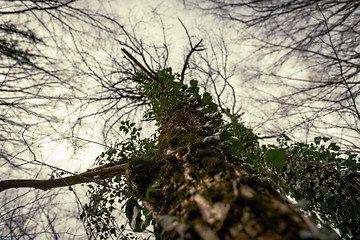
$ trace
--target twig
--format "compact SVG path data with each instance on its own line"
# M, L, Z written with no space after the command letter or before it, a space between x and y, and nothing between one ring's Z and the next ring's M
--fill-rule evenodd
M189 63L189 60L194 51L202 51L206 49L202 47L201 44L203 40L202 38L194 47L192 43L191 37L186 27L183 22L182 22L180 18L178 18L179 21L183 27L185 31L188 38L191 50L190 51L186 57L184 63L180 77L181 75L180 81L183 82L184 82L184 80L185 72Z
M328 26L327 20L319 5L320 4L316 4L318 9L320 12L324 20L324 24L327 30L328 35L330 44L333 51L335 55L337 61L339 65L340 71L340 75L349 93L353 103L358 119L360 120L360 114L357 108L355 99L347 82L344 76L343 75L343 70L342 65L336 50L333 44L331 36L329 27Z
M69 186L80 183L93 182L99 185L116 190L123 192L125 194L130 194L125 191L120 190L116 188L96 181L96 180L101 179L105 179L110 177L117 176L124 173L126 169L125 167L127 163L126 160L113 165L111 164L102 166L92 169L90 169L82 173L78 174L59 168L37 160L35 153L31 149L24 136L25 128L22 132L22 137L26 146L30 152L33 156L33 162L46 166L53 170L57 170L72 175L67 177L55 179L43 180L30 180L26 179L8 180L0 181L0 192L10 188L14 188L27 187L40 189L45 190L58 187Z
M125 49L123 48L121 49L128 58L130 58L131 61L136 65L147 75L151 78L151 79L156 80L156 77L148 70L134 57Z
M1 88L5 83L6 81L6 78L10 72L15 66L18 62L16 62L16 63L12 65L6 74L3 81L0 85Z
M193 48L192 41L191 42L191 37L185 25L178 16L178 21L180 22L184 29L188 38L189 42L191 48Z
M190 51L186 57L186 58L184 62L183 68L181 73L181 77L180 81L183 82L184 82L184 78L185 72L189 63L189 60L193 52L198 51L202 51L205 49L203 48L198 49L200 48L198 47L201 47L201 44L203 40L201 39Z

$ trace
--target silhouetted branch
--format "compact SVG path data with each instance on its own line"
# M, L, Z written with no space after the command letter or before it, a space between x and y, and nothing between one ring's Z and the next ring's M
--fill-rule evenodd
M181 82L184 82L184 78L185 72L189 63L189 60L193 52L198 51L202 51L205 49L203 48L202 48L201 44L203 40L202 39L193 47L192 48L186 57L181 74Z
M35 154L31 149L24 137L25 129L22 133L23 139L27 147L35 159L33 161L38 163L60 171L65 172L73 175L71 176L56 179L42 180L22 179L8 180L0 181L0 192L8 189L15 188L32 188L44 190L49 190L49 189L67 186L70 186L81 183L85 183L95 181L100 179L104 179L125 174L127 161L123 161L115 163L112 163L92 169L90 169L82 173L78 174L73 173L50 165L42 162L38 161Z
M179 21L183 27L185 31L188 38L191 50L190 51L186 57L184 63L181 73L181 76L180 81L183 82L184 82L184 78L185 72L189 63L189 60L194 51L202 51L206 49L202 47L201 44L203 40L202 38L194 47L192 43L191 37L186 27L183 22L182 22L180 18L178 18Z
M128 163L123 163L118 165L107 167L100 167L93 169L91 169L85 172L71 176L62 178L45 180L39 180L21 179L0 181L0 192L8 189L15 188L32 188L44 190L48 190L54 188L62 187L66 186L70 186L81 183L85 183L90 182L101 179L105 179L111 177L118 176L124 174L126 169L125 166Z
M156 77L148 70L134 57L125 49L123 48L121 49L128 58L130 58L131 61L136 65L147 75L151 78L155 80L156 80Z

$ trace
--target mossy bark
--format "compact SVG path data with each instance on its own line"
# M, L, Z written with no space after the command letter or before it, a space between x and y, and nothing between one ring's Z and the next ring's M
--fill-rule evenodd
M153 160L153 168L139 166L132 166L127 175L129 181L146 206L151 210L154 218L157 239L178 239L179 237L187 239L293 239L303 239L317 229L299 213L293 210L288 202L282 199L280 195L269 185L251 174L248 170L239 168L239 160L229 155L221 143L221 139L214 137L215 131L214 127L206 127L206 123L213 120L203 112L199 105L191 102L183 102L179 99L178 104L173 105L166 111L161 111L161 129L156 156ZM160 182L160 186L146 198L146 188L156 181ZM147 170L154 171L152 175Z

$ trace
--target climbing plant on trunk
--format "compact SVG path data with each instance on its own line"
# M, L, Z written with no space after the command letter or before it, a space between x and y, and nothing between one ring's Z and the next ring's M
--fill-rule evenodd
M121 130L131 133L130 140L119 145L117 150L113 149L102 156L111 161L119 159L127 161L126 179L128 195L125 210L134 231L142 231L150 222L150 215L154 224L156 238L162 239L314 239L317 232L316 226L293 209L267 181L252 173L250 161L255 164L260 158L261 151L254 133L237 122L237 116L233 116L230 122L226 123L209 93L200 94L197 81L191 80L189 85L184 84L179 77L171 74L171 69L164 69L151 76L142 72L135 74L133 80L139 84L139 91L145 96L150 107L145 116L156 120L158 128L156 135L152 140L139 141L136 126L125 121ZM97 206L89 204L82 217L90 219L101 212L90 212ZM105 228L109 232L116 232L103 225L99 229ZM143 206L134 200L141 200ZM109 206L110 213L115 210ZM109 198L102 198L106 203ZM144 213L145 220L140 217ZM96 217L93 222L97 226Z

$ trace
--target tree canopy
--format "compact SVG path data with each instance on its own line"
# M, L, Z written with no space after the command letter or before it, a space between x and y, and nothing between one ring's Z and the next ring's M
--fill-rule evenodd
M258 62L245 67L243 77L247 76L249 86L258 89L249 97L255 100L254 103L260 102L258 110L264 112L262 120L254 126L270 133L279 134L283 131L294 132L300 131L311 139L326 132L335 132L332 136L353 150L358 148L359 126L360 116L358 107L359 49L359 5L357 1L306 0L294 1L290 0L268 1L247 0L243 1L221 0L209 0L193 1L189 0L184 2L190 7L199 9L205 14L209 14L226 23L229 29L237 29L239 32L237 36L240 40L237 45L249 44L254 49L250 54L246 54L246 61L255 58ZM281 85L284 91L266 91L274 85ZM277 111L273 111L272 104Z

